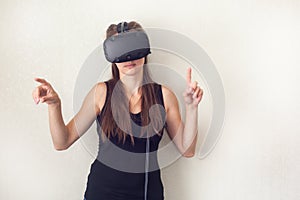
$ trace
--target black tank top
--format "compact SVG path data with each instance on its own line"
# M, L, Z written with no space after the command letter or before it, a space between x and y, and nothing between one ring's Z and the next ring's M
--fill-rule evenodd
M164 200L164 188L162 183L160 170L157 159L157 152L159 144L163 135L163 130L160 135L154 134L149 137L149 159L146 166L146 148L147 138L134 137L134 147L131 143L130 136L126 137L124 145L122 141L118 143L118 138L117 134L110 136L109 140L103 141L101 138L98 126L99 142L98 155L94 162L91 165L90 171L84 196L85 196L86 200L144 200L146 186L147 200ZM154 83L157 104L158 103L164 108L161 85ZM132 119L136 124L141 125L141 113L134 114L130 113ZM107 102L109 98L109 90L110 90L108 82L105 82L107 89L106 99L102 110L107 106ZM97 116L98 124L101 124L102 115L103 111ZM145 167L148 166L147 178L145 178ZM145 187L145 182L147 183Z

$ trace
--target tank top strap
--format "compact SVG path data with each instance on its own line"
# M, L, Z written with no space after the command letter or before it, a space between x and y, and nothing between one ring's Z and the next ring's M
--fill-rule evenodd
M101 123L104 111L105 111L108 105L107 105L109 100L109 96L111 92L110 93L110 89L108 81L103 82L106 84L106 95L104 103L100 113L99 113L97 117L98 121L99 122Z
M154 84L155 92L157 95L156 97L157 103L161 104L165 109L163 96L162 92L162 88L161 84L155 83Z
M162 106L163 108L163 110L161 110L161 115L163 119L166 119L166 112L165 108L163 95L162 90L162 85L158 83L154 82L154 88L156 96L156 102ZM167 128L167 124L165 120L163 127L166 128Z

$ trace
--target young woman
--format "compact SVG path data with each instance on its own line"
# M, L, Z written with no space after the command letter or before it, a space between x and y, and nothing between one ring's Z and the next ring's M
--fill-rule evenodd
M34 79L41 84L34 89L32 96L36 104L41 103L48 103L50 130L55 150L66 150L79 138L83 135L96 119L98 125L99 145L98 158L92 163L85 193L85 200L105 200L124 199L128 200L143 199L153 199L157 200L164 199L163 185L161 180L159 167L156 158L156 153L164 128L182 155L186 157L192 157L195 153L197 134L197 121L198 105L202 98L203 91L196 83L191 81L191 68L188 68L186 78L186 89L183 95L185 101L186 115L184 124L180 115L178 101L172 90L162 85L153 82L148 73L147 56L136 60L118 63L112 63L112 78L108 81L97 83L87 95L78 113L66 125L63 119L61 111L61 100L51 85L46 80L39 78ZM110 160L124 160L123 156L114 153L113 157L108 152L114 145L128 152L145 153L147 141L150 141L150 152L154 152L153 162L157 169L147 172L147 177L145 178L145 172L131 172L120 170L116 167L108 164ZM107 30L106 38L117 34L117 25L111 24ZM129 30L140 30L143 28L136 22L128 23ZM154 105L161 105L163 112L159 109L152 109ZM131 128L134 122L140 129ZM134 166L139 164L131 160ZM129 164L123 161L124 166ZM145 179L147 179L147 185L145 186ZM148 127L145 132L144 127Z

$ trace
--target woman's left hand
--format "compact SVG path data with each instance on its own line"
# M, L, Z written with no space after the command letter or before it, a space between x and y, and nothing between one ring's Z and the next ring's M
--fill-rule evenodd
M196 108L198 108L197 107L201 100L203 95L203 90L196 84L198 84L196 81L192 82L191 79L191 68L188 68L187 73L186 80L187 86L185 91L183 94L186 105L191 105Z

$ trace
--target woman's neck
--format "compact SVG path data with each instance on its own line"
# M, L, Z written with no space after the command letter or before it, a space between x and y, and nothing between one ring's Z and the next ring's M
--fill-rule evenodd
M139 89L142 85L142 76L138 77L134 76L124 76L119 80L121 80L125 87L126 93L129 98L133 95L138 95L140 94L140 90Z

